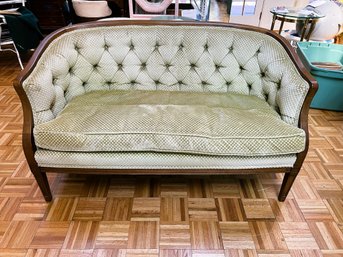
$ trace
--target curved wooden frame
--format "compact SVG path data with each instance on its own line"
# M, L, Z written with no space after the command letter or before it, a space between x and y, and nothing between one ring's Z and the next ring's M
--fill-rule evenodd
M206 174L257 174L269 172L270 173L285 173L285 174L278 197L279 201L284 201L287 196L296 177L299 172L308 151L309 143L308 120L308 114L311 101L317 90L318 84L305 68L293 49L287 41L275 32L260 28L237 24L232 24L212 22L206 22L165 21L129 20L116 20L112 21L94 22L80 24L63 28L51 34L42 41L25 68L18 76L14 82L15 89L20 98L22 104L24 117L23 134L22 142L25 155L32 173L36 179L46 201L52 201L52 196L46 174L48 172L73 173L102 174L130 174L134 175L139 174L181 174L185 175ZM121 170L115 169L110 170L106 169L94 169L60 168L39 167L34 157L36 147L33 136L33 113L27 96L22 86L23 82L36 66L39 59L43 52L54 39L64 33L83 28L92 28L102 26L122 26L124 25L136 25L149 26L153 25L166 26L202 26L227 27L259 32L270 36L276 39L285 49L301 75L309 84L309 90L302 106L299 119L298 127L303 129L306 134L306 145L304 151L298 154L293 168L276 168L254 169L228 169L212 170L204 169L190 170L158 169L154 170L146 169L137 169L131 170L125 169Z

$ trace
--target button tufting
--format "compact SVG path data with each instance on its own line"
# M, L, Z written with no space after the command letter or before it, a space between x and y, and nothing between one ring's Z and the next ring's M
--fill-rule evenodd
M155 80L154 82L156 85L161 83L160 82L159 80Z
M226 85L229 86L231 85L231 82L227 81L226 80Z
M178 81L178 84L181 85L184 83L182 81Z
M134 80L133 80L129 83L134 84L137 82Z
M263 72L262 71L260 75L262 76L260 77L265 77L266 74Z
M185 46L181 43L179 46L179 49L183 49L184 47Z
M192 63L191 62L190 66L193 70L196 66L196 64Z
M205 44L204 47L205 50L208 50L209 47L208 44Z
M86 82L82 82L82 86L85 86L86 84Z
M230 51L228 52L232 52L233 51L233 47L231 45L228 50Z
M171 64L167 63L163 66L165 66L167 68L171 67Z
M155 46L155 50L156 50L160 47L159 43L156 43Z
M106 49L107 51L109 47L106 43L104 46L105 51Z
M123 65L120 63L117 64L118 68L118 69L122 69Z
M206 85L209 84L205 81L202 81L201 83L202 85Z
M144 62L142 63L141 64L141 68L144 69L146 68L146 63Z
M131 49L129 50L133 50L134 49L134 45L132 43L129 48Z
M98 64L94 64L93 67L93 68L97 68L98 66Z
M249 84L247 85L250 91L252 88L252 84Z

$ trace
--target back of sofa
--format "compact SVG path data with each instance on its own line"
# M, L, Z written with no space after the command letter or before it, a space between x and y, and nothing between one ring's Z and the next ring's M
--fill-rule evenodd
M34 123L38 124L51 120L61 111L68 102L76 96L95 90L156 90L231 92L248 95L253 95L266 100L273 108L279 112L283 120L292 125L297 126L300 110L310 85L300 75L285 49L277 40L270 36L259 32L229 27L192 25L126 25L106 26L99 22L97 27L81 27L67 31L54 38L44 50L35 66L23 82L23 86L33 109Z

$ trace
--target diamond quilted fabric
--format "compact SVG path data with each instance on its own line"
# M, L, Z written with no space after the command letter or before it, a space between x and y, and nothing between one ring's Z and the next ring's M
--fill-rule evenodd
M284 48L273 38L264 34L241 29L204 26L141 26L137 25L117 26L102 26L100 22L98 28L82 28L62 34L53 41L43 53L33 71L24 81L23 86L32 105L35 125L53 120L63 110L67 103L77 96L96 90L136 90L233 93L258 97L269 104L273 109L279 113L282 120L291 125L297 126L301 107L308 90L309 85L299 74Z
M305 146L305 131L285 123L279 116L264 100L254 96L247 96L239 94L167 91L113 90L98 90L74 98L55 119L35 126L34 131L35 140L38 147L50 150L63 151L96 152L150 151L216 155L226 155L259 156L296 153L303 151Z

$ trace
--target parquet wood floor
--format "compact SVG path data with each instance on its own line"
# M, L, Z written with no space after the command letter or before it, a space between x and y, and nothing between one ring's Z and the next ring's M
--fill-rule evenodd
M0 58L0 257L158 257L315 257L319 256L330 257L343 256L343 113L318 110L310 110L310 129L311 137L310 150L303 167L286 201L282 203L277 201L277 195L282 179L282 174L271 174L260 176L97 176L50 174L49 178L55 198L50 204L45 202L28 168L21 147L22 112L20 103L10 83L19 71L15 56L9 53L1 53Z

